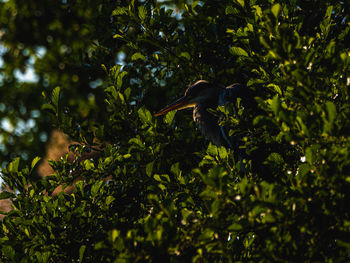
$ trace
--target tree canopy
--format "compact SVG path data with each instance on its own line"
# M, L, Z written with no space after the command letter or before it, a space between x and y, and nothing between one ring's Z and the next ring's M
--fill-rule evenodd
M0 153L2 166L1 177L10 191L0 192L1 199L11 198L13 208L4 218L0 232L1 262L224 262L249 261L303 261L346 262L350 256L350 119L349 92L350 80L349 21L350 5L345 1L226 0L222 1L76 0L8 0L0 2ZM223 87L238 81L253 90L259 110L251 111L238 104L223 106L211 110L221 116L221 125L229 126L231 135L242 135L246 154L245 160L235 160L233 150L211 144L198 132L189 111L171 112L163 117L153 117L155 112L182 95L188 85L202 78ZM36 169L45 153L44 146L52 129L60 129L77 143L69 148L77 156L73 161L64 156L59 161L49 161L55 173L42 179ZM60 185L71 185L77 178L81 178L72 194L50 195ZM18 76L33 68L36 76L29 81L19 81ZM81 158L92 150L98 152L97 158Z

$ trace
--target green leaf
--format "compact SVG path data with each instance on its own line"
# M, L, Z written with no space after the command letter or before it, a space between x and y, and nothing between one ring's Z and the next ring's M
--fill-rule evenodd
M84 253L86 249L86 245L82 245L79 249L79 262L83 262L83 259Z
M219 157L222 159L226 159L228 155L227 151L225 147L222 146L218 148Z
M129 144L133 144L139 146L140 148L144 148L145 146L141 140L139 139L141 138L134 137L136 138L132 138L129 140Z
M18 171L19 164L20 160L20 157L15 157L17 158L14 158L12 162L8 165L8 170L9 172L13 172L14 173Z
M213 200L215 201L211 203L211 212L214 217L218 217L220 213L221 203L221 201L219 200Z
M240 224L234 223L235 224L231 224L228 228L228 230L233 231L239 231L243 229L243 228Z
M5 245L7 246L3 246L1 250L4 256L5 254L6 256L6 258L12 259L12 262L16 262L14 261L13 261L16 252L15 251L12 247L12 246Z
M300 116L298 116L297 115L296 120L300 126L302 130L306 136L309 136L309 130L307 126L305 124Z
M101 64L101 67L106 74L108 74L108 72L106 66L103 64Z
M163 191L165 191L166 190L166 186L162 184L158 184L158 187Z
M237 56L243 56L247 57L249 56L247 52L243 49L240 47L231 47L230 50L229 50L232 55Z
M170 171L175 175L179 175L181 174L180 165L179 167L179 162L176 163L171 165Z
M278 85L271 83L267 85L267 87L273 89L276 93L277 91L278 95L282 96L282 92L280 87Z
M153 171L154 161L149 163L146 165L146 172L147 176L151 176Z
M170 178L168 174L162 174L162 178L163 177L169 182L170 182Z
M84 166L86 170L91 170L95 168L94 164L91 160L87 159L85 160L84 161Z
M244 0L236 0L241 6L242 7L244 8L245 4Z
M299 177L303 177L311 170L311 166L307 163L304 163L299 165L298 174Z
M243 177L245 178L242 178L240 182L237 185L241 193L244 194L246 193L247 189L250 185L249 186L249 182L247 178L248 177Z
M92 187L91 190L91 196L94 196L92 197L96 196L100 189L103 183L103 181L97 181L99 182L95 182Z
M138 7L138 14L141 21L144 21L147 15L147 11L145 7L142 5Z
M175 116L176 112L177 111L172 111L168 112L165 116L164 121L169 127L171 125Z
M125 89L124 94L126 98L126 100L129 100L131 92L132 91L130 87L129 87Z
M325 14L325 18L328 19L327 23L328 21L329 23L329 19L330 19L332 14L333 8L333 7L331 4L327 9Z
M160 182L170 182L170 178L169 175L165 174L160 175L158 174L154 174L153 178L157 181Z
M281 10L281 6L278 2L277 4L273 5L271 9L272 14L277 18L278 17Z
M115 101L117 101L119 97L115 87L114 86L110 86L106 88L105 87L105 92L107 92L112 96Z
M109 206L115 199L115 197L111 196L107 196L106 200L105 201L106 205Z
M30 235L28 228L25 228L24 231L25 234L29 239Z
M305 151L305 153L306 161L311 165L312 165L314 161L314 157L312 148L311 147L307 147Z
M37 251L35 254L38 260L39 260L38 262L46 263L49 262L50 257L52 253L51 251L41 252L41 253Z
M122 93L120 92L118 92L118 96L122 104L125 104L125 99Z
M43 110L51 110L54 114L56 112L56 108L51 104L46 103L42 105L41 108Z
M113 9L112 16L127 15L128 13L127 9L122 7L117 7L114 11Z
M156 181L160 182L163 180L161 179L159 174L155 174L153 177Z
M343 239L345 240L339 239L337 239L337 244L339 244L339 246L344 248L348 251L350 251L350 243L348 239Z
M137 59L144 60L145 60L145 55L144 57L141 53L137 52L133 54L131 58L132 61L139 60Z
M111 67L109 71L109 75L115 80L120 72L121 71L121 67L123 67L119 64L115 64L115 65Z
M218 154L218 147L211 143L209 143L207 150L207 154L209 154L211 156L217 156Z
M151 124L152 122L152 116L149 110L144 107L143 107L138 110L138 114L143 123Z
M278 116L280 110L280 106L281 106L280 100L278 95L275 95L271 102L271 108L275 115L276 116Z
M236 8L235 8L232 6L227 6L225 10L225 14L228 15L239 15L240 13L240 11Z
M36 165L41 159L41 157L36 157L32 160L31 166L32 170Z
M256 10L255 14L256 12L257 16L261 18L262 16L262 10L260 6L256 5L255 5L252 7Z
M185 222L187 220L188 216L192 214L192 211L188 210L187 208L183 208L182 210L181 208L181 212L182 218Z
M0 194L0 200L2 199L15 198L15 194L13 193L8 192L6 191L2 191Z
M207 228L205 229L204 230L199 237L199 240L211 240L214 235L214 231L212 229L208 228Z
M114 33L113 38L117 38L124 39L124 36L119 34L115 34Z
M326 102L326 106L328 117L328 119L331 124L333 123L336 117L337 112L336 107L333 102L328 101Z
M187 52L182 52L180 55L180 57L183 57L187 59L187 60L191 60L191 57L189 53Z
M123 155L124 160L125 159L128 159L132 157L132 155L128 153L128 154Z
M51 100L56 109L56 112L58 112L59 99L60 95L60 87L56 87L52 92L51 96Z
M29 195L32 199L35 193L35 190L33 189L31 189L29 193Z
M127 71L123 71L119 73L117 77L117 87L120 89L122 87L123 79L128 73Z
M119 235L120 233L121 232L116 229L113 229L111 234L112 242L115 242L116 239Z

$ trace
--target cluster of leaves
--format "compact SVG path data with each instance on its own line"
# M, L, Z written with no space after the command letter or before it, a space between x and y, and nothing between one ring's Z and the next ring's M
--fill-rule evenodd
M112 37L114 29L110 25L110 13L119 3L103 3L99 1L53 1L28 1L24 3L20 1L13 0L9 1L0 1L0 121L1 143L0 151L1 167L17 156L21 156L24 160L29 160L43 154L42 150L53 128L52 121L42 109L42 105L50 102L50 94L55 87L59 86L66 91L62 99L64 107L62 111L71 112L78 125L75 129L90 129L94 119L103 119L105 108L97 105L103 105L103 92L101 87L106 76L100 64L114 65L118 54L119 41L115 41ZM36 76L30 76L23 82L19 77L28 75L34 69Z
M80 111L65 110L75 104L65 99L68 94L77 94L77 101L84 97L80 90L70 91L62 83L62 89L52 86L52 92L45 91L47 100L42 109L51 112L54 120L66 133L86 144L75 149L79 155L72 163L65 158L51 164L55 171L54 175L33 182L33 174L39 158L34 159L30 167L20 166L20 159L16 158L2 172L4 181L15 193L1 192L1 198L12 198L14 208L3 221L0 234L1 260L5 262L64 262L68 260L92 262L210 262L259 261L348 261L350 256L350 227L349 202L350 170L349 72L350 58L348 48L350 26L348 16L350 8L345 2L236 0L228 1L116 1L107 18L98 19L112 5L103 1L81 2L81 8L65 0L64 9L81 12L96 8L93 20L84 20L84 26L96 29L80 47L85 52L98 42L97 50L106 50L115 58L117 52L125 57L122 66L111 62L101 52L94 55L94 60L102 63L103 85L94 95L101 104L93 103L98 114L84 115L90 119L82 123ZM198 134L188 112L169 113L163 118L154 118L152 113L183 92L186 85L200 78L222 85L240 81L254 91L259 110L251 111L237 104L215 109L234 135L239 134L244 142L245 160L235 160L231 150L209 144ZM49 195L60 185L70 185L77 177L85 179L78 182L73 194ZM98 159L77 158L92 148L96 142L104 146ZM40 38L24 45L41 45ZM9 1L1 5L8 8L17 1ZM82 33L76 37L81 40L86 36ZM46 56L58 50L53 47ZM105 31L97 29L101 22ZM66 32L71 37L73 27Z

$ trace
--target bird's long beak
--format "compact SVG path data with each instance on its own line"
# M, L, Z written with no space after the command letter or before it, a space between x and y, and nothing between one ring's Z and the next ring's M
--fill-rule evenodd
M179 110L191 107L193 107L195 104L191 102L189 102L187 97L185 96L181 98L172 103L166 107L160 110L159 112L155 113L155 116L158 116L163 115L171 111L175 110Z

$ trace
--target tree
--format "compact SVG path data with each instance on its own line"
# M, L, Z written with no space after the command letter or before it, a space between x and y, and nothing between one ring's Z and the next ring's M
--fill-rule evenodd
M4 218L0 232L1 258L4 262L64 262L68 260L92 262L159 262L297 261L349 261L350 250L349 185L350 181L349 140L349 34L348 3L335 1L202 1L25 1L10 0L0 3L1 42L4 46L1 91L5 100L1 104L1 119L6 118L16 125L20 119L32 118L30 112L37 110L36 128L18 136L1 128L4 149L2 155L9 164L2 171L2 179L15 193L3 191L0 198L12 198L13 210ZM238 111L231 105L212 110L223 117L222 123L231 128L231 134L244 134L244 147L247 153L243 169L231 150L208 144L195 128L189 112L168 113L164 118L156 118L151 114L184 92L185 86L199 79L205 79L222 86L241 81L255 92L259 112L252 112L237 105ZM78 156L95 149L103 148L98 159L76 159L69 163L66 157L50 163L56 173L42 179L36 176L36 166L42 145L40 134L57 126L79 144L70 147ZM38 78L36 83L19 83L15 77L15 71L29 65L34 67ZM78 182L73 194L50 195L58 185L70 185L79 176L85 180ZM30 161L22 160L25 152Z

